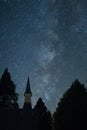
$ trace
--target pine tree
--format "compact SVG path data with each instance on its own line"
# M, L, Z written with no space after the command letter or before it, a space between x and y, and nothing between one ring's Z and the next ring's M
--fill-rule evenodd
M39 98L35 107L35 108L38 112L39 118L39 130L52 130L52 117L50 111L47 110L47 108L41 98Z
M72 83L71 87L66 91L58 104L58 105L53 117L54 119L54 126L55 130L66 130L64 129L69 130L78 129L82 130L86 128L87 130L86 120L87 122L87 94L86 89L83 84L82 84L77 80L75 80L74 83Z
M18 106L17 99L18 101L18 95L15 91L16 87L14 83L11 79L10 72L9 74L7 67L4 71L4 73L3 73L1 78L0 81L0 108L17 108Z

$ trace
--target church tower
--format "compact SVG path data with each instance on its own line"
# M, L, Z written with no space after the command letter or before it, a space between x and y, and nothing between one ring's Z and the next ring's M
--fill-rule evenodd
M27 114L30 113L31 115L32 111L31 98L32 95L30 87L29 76L28 78L26 88L24 95L25 96L23 109L24 109L24 110Z

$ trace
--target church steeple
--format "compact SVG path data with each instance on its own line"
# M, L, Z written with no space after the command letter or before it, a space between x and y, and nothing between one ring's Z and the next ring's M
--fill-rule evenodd
M32 96L31 90L30 87L29 76L27 80L26 90L24 94L25 97L26 95L27 94L28 94Z
M24 102L24 106L23 107L25 111L30 113L32 109L31 102L31 97L32 95L30 87L29 77L28 76L26 88L24 95L25 97Z

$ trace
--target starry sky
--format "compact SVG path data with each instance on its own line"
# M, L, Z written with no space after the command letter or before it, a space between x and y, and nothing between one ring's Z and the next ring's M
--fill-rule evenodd
M57 104L65 91L69 88L71 84L75 79L79 79L82 84L83 82L87 88L87 0L0 0L0 77L7 66L11 74L13 80L16 85L17 91L19 94L19 103L21 108L23 106L24 92L26 85L28 74L30 78L31 89L33 94L32 99L32 105L34 106L38 98L41 97L51 111L55 110Z

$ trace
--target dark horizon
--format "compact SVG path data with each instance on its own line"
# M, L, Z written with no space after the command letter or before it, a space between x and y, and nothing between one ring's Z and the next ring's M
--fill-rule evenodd
M19 130L19 129L23 130L27 129L36 130L63 130L68 129L66 130L80 129L82 130L87 128L87 90L83 84L78 80L76 80L71 84L70 88L65 91L53 114L51 114L51 113L46 106L41 97L38 100L35 105L34 109L32 109L32 102L31 100L32 94L29 79L29 77L27 80L26 89L24 93L24 103L23 108L20 109L18 102L18 93L16 93L16 87L13 81L12 81L10 73L9 73L7 68L6 68L0 79L0 128L1 130L5 130L6 128L10 130Z

